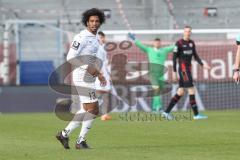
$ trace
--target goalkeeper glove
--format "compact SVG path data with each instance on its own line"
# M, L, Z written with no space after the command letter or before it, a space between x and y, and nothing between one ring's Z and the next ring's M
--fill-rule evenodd
M128 37L134 41L135 41L136 37L135 39L135 34L131 33L128 33Z

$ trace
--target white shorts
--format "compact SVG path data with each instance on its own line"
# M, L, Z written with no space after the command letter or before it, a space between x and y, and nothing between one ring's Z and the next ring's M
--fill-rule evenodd
M88 73L85 69L77 68L79 69L74 70L73 73L73 82L76 87L79 97L80 103L90 103L97 102L98 100L96 93L95 78Z

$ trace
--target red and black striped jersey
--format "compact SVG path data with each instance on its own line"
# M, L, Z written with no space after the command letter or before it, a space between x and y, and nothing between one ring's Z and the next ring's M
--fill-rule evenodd
M196 51L196 49L195 44L193 40L189 40L187 41L183 39L181 39L176 42L175 47L173 53L173 69L176 73L177 67L177 59L179 64L185 64L185 66L191 66L192 57L194 56L194 58L200 65L204 65L203 64Z

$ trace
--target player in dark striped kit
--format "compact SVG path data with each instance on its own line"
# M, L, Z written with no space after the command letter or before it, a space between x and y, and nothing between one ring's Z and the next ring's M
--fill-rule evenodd
M179 40L176 42L176 46L174 50L173 61L173 80L176 81L177 77L177 63L179 63L178 73L179 77L179 87L176 94L171 100L167 108L164 113L163 111L163 116L167 118L168 119L172 119L173 117L169 114L174 106L184 94L184 89L187 89L189 94L190 102L194 115L193 119L205 119L208 117L207 116L199 114L198 109L195 98L195 90L192 77L191 66L192 57L205 69L210 69L210 68L207 64L203 64L196 51L196 49L194 41L190 39L191 33L192 28L189 26L185 26L184 29L184 33L183 38Z

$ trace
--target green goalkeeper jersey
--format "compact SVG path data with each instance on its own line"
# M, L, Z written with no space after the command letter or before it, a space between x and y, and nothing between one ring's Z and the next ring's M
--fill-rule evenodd
M136 46L140 48L143 52L147 54L150 65L149 71L150 75L150 81L153 86L159 86L160 91L163 87L164 88L165 81L164 76L164 64L167 58L168 54L172 52L175 47L175 45L171 45L166 47L164 47L157 49L153 47L149 47L145 45L144 45L138 40L135 41ZM159 111L162 107L162 103L161 96L157 95L156 95L153 97L152 108L154 111ZM162 65L157 67L154 64Z
M136 46L138 46L142 51L148 55L149 62L152 63L164 65L165 60L166 61L168 54L172 52L175 46L176 45L171 45L166 47L162 47L158 49L144 45L138 40L135 41Z

